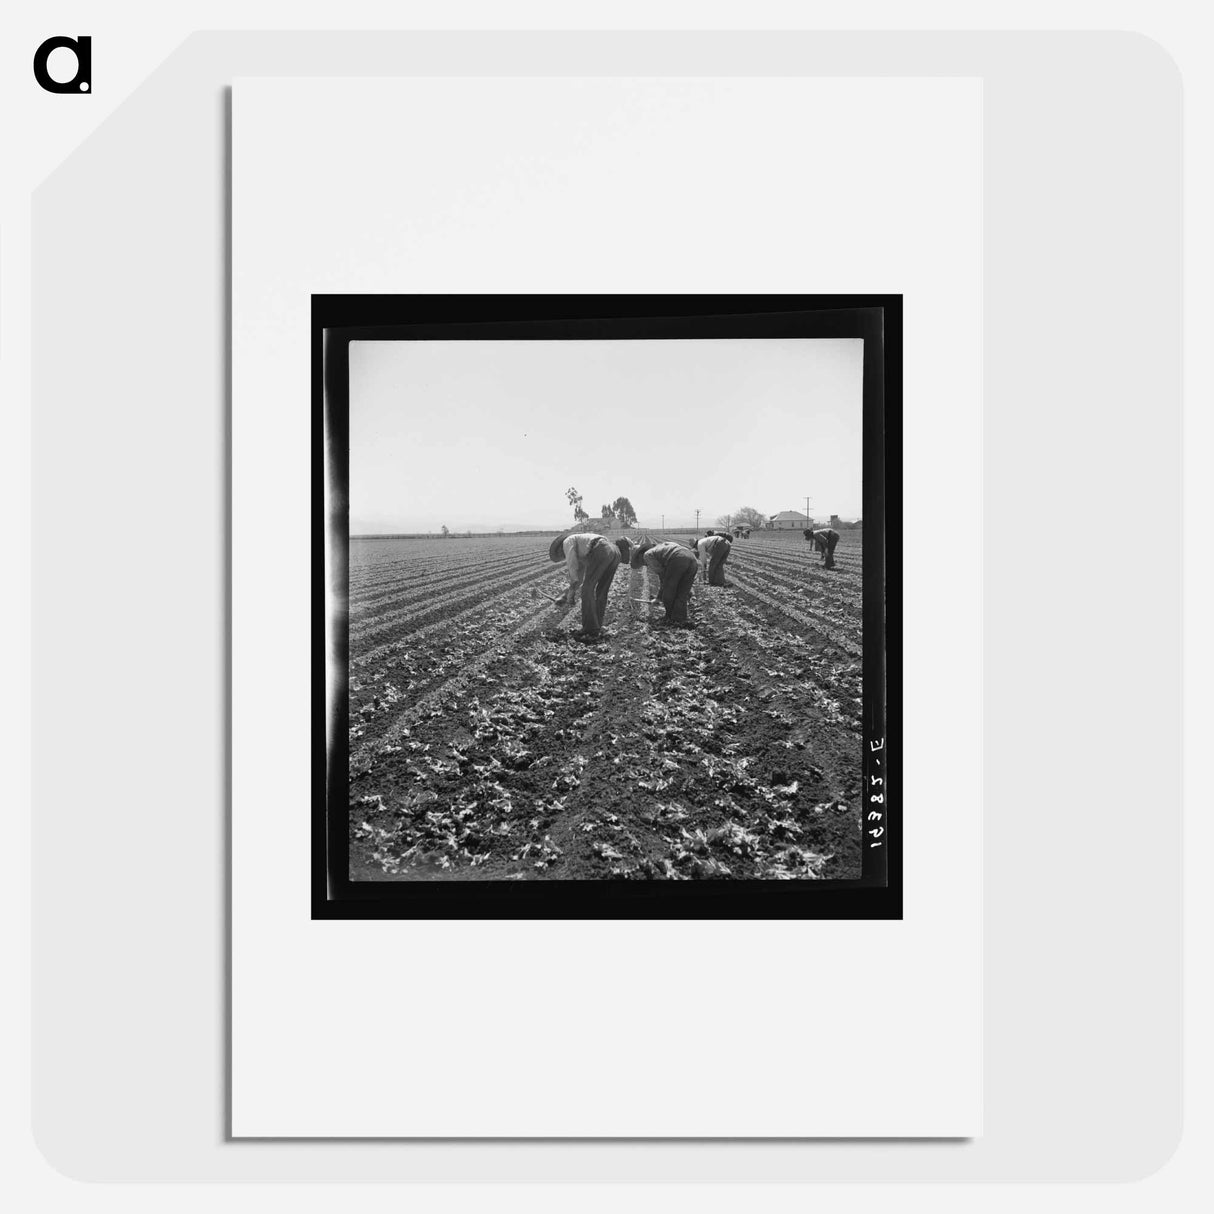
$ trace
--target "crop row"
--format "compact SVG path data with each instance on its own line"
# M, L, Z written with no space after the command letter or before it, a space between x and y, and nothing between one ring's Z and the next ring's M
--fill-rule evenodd
M411 627L425 618L446 612L451 608L467 602L476 588L482 588L492 596L531 582L537 582L551 573L551 566L523 567L519 573L500 580L476 582L473 588L462 586L435 597L430 597L387 612L350 630L350 646L387 632Z
M787 597L779 598L772 596L749 579L735 575L730 579L736 588L750 595L766 605L829 639L843 651L858 658L862 653L861 643L854 638L855 630L846 628L843 621L829 621L788 601Z
M850 837L852 812L833 791L828 774L798 758L806 743L779 740L775 766L759 757L772 722L750 704L749 659L732 641L736 618L716 629L717 616L705 612L699 633L657 631L627 617L626 584L620 578L612 589L608 646L589 651L564 641L527 641L527 652L514 651L535 621L525 621L476 666L423 696L374 746L385 767L363 768L351 807L354 837L366 843L384 873L461 871L518 878L567 875L686 879L757 875L812 879L836 861L839 835Z
M836 572L813 573L766 564L740 565L732 570L726 569L727 577L738 574L811 615L822 615L829 622L858 626L863 611L863 593L860 581L838 576Z
M416 721L443 713L442 701L468 684L488 665L508 653L520 637L535 630L541 614L549 609L528 601L516 615L522 619L505 624L504 631L498 631L497 638L487 645L482 635L460 637L444 647L444 659L420 686L411 686L406 708L392 714L388 727L362 743L351 761L352 770L369 769L374 755L391 747ZM372 714L397 702L397 695L381 695L371 702ZM352 737L361 737L366 725L362 723L351 727ZM504 621L494 621L501 630Z
M862 705L862 672L859 660L850 655L842 661L834 660L806 637L788 628L774 628L755 607L735 595L718 591L704 596L707 613L731 639L730 650L744 663L737 677L751 681L776 697L785 697L791 692L808 701L824 721L860 730ZM809 634L816 639L820 634L816 626Z
M730 563L780 568L795 572L802 576L806 575L848 583L856 582L862 574L862 562L859 556L841 558L837 552L835 570L826 570L821 563L821 558L815 554L765 550L743 550L739 553L735 544Z
M453 611L450 604L443 604L439 609L441 618L414 627L418 620L434 612L421 613L400 626L405 633L370 648L361 647L351 643L350 668L362 670L382 661L389 666L400 663L403 655L425 654L433 648L443 649L446 644L444 637L449 630L463 630L474 638L482 634L487 623L491 624L499 599L504 600L504 605L520 608L533 603L539 589L536 584L542 581L545 571L540 570L527 579L497 587L486 585L478 599L466 594L462 598L463 606ZM419 645L422 640L430 641L427 646Z
M528 549L517 548L507 551L497 549L490 551L479 550L458 561L418 557L393 567L391 575L366 583L357 589L351 589L351 601L366 602L420 581L441 577L454 577L465 576L475 571L513 564L533 563L544 554Z
M453 570L444 570L410 573L383 593L377 593L372 597L351 597L350 615L364 615L385 604L397 603L403 605L413 599L451 588L458 584L472 585L478 580L487 580L512 570L536 566L537 562L520 554L514 556L487 561Z
M506 549L499 546L453 547L429 544L420 547L416 542L398 541L391 545L393 556L371 559L362 546L352 544L349 550L348 583L352 593L367 590L411 571L456 570L508 551L522 551L524 547L516 544Z
M762 589L781 597L815 617L830 625L858 626L862 615L862 594L859 585L849 586L827 574L820 578L806 577L802 574L766 566L752 565L736 571L754 580Z

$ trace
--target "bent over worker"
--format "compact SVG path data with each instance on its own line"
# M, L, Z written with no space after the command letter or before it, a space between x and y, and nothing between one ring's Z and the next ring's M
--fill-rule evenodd
M840 538L838 533L832 529L824 529L806 533L806 538L811 540L815 546L816 550L823 554L822 564L828 569L835 567L834 552Z
M581 638L589 641L598 640L605 619L608 593L621 559L628 559L630 547L627 538L621 538L615 544L594 532L556 536L550 545L549 556L554 563L564 560L569 583L567 591L557 602L567 610L575 604L580 593L582 617Z
M726 585L723 568L731 550L731 539L726 535L709 532L705 537L697 542L696 550L705 579L710 585L719 586Z
M664 617L658 624L689 628L696 627L688 618L688 604L698 569L697 558L691 550L675 542L655 544L651 541L643 541L634 552L630 560L635 568L642 563L650 576L651 585L656 579L658 586L657 597L665 609Z

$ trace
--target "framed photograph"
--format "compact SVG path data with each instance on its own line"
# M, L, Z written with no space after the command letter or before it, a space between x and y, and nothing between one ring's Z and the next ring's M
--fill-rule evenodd
M899 298L314 297L314 917L641 917L888 918L901 916L896 712L886 674L897 657L897 494L889 490L898 455L900 304Z
M981 896L982 124L981 80L549 78L241 81L234 87L232 342L232 920L234 1132L241 1136L641 1137L947 1135L981 1126ZM354 1067L346 1043L367 1009L403 1028L408 1048ZM777 1034L787 1066L704 1067L722 1043ZM900 535L947 518L950 560L903 567ZM890 283L900 295L808 295L780 289L801 283ZM519 1056L576 1059L518 1083ZM787 157L809 124L829 141L811 157ZM451 1079L474 1057L477 1100ZM312 154L320 138L335 159L321 175ZM914 186L890 209L888 182ZM703 172L664 171L687 155Z

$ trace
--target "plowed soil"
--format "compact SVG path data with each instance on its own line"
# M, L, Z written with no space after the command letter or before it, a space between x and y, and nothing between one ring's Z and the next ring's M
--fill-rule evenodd
M845 533L828 572L798 532L736 541L725 569L726 587L695 586L692 631L658 626L661 612L631 602L623 565L611 590L604 639L592 646L573 638L581 619L576 609L555 625L550 599L563 588L562 571L547 560L547 538L352 541L350 576L350 875L353 880L854 878L860 875L861 716L860 533Z

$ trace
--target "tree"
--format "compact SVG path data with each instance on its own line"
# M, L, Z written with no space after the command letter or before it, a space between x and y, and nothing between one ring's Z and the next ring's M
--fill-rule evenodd
M638 519L634 508L627 497L620 496L611 504L612 516L618 519L622 528L635 527Z
M614 511L610 505L604 504L601 508L601 518L604 520L614 520L616 516Z
M448 537L450 533L448 527L444 524L441 529L441 533L443 537Z
M733 515L728 514L717 517L716 521L717 525L729 529L733 521Z
M762 528L766 523L768 517L750 506L743 506L736 511L733 516L737 523L754 528Z
M567 500L573 508L575 521L581 522L589 518L588 514L582 507L583 498L574 487L570 487L565 494Z

